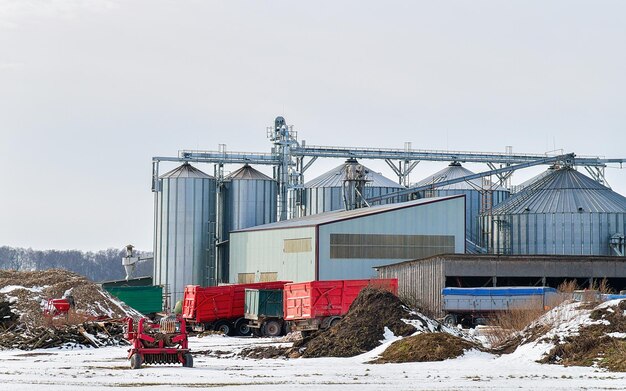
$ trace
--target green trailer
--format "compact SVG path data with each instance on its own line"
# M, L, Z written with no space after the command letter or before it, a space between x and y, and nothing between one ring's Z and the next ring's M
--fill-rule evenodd
M163 293L163 288L160 286L103 286L105 290L122 301L126 304L144 315L154 314L162 311Z
M248 324L252 331L253 335L271 337L279 336L285 334L285 323L283 320L283 290L279 289L246 289L245 294L244 318L248 320Z

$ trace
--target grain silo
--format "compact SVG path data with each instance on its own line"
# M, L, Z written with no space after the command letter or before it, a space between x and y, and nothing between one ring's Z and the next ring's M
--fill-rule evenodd
M488 245L491 252L505 254L553 254L576 255L618 255L623 254L624 234L626 230L626 198L568 166L560 169L553 169L544 175L540 175L536 181L494 208L490 214L483 216L484 229L488 239Z
M303 203L305 207L305 215L309 215L332 211L345 209L344 195L343 188L346 177L346 172L348 167L358 164L355 159L348 159L345 163L304 184L304 198ZM363 196L366 199L395 192L399 190L405 189L403 186L368 168L364 167L367 173ZM407 196L389 198L382 203L384 204L395 203L405 201Z
M181 300L186 284L210 285L214 279L214 257L213 242L215 226L215 198L216 182L214 178L186 163L159 177L159 188L155 198L154 285L163 285L171 300L168 304L172 306L177 300Z
M412 186L422 186L433 185L433 189L418 192L417 198L449 196L462 194L465 195L466 205L466 239L468 242L467 250L473 252L477 245L480 246L483 240L480 229L480 213L500 203L509 197L509 192L505 188L484 180L480 178L439 187L435 187L435 183L443 181L450 180L475 174L475 173L463 167L457 162L453 162L447 167L425 178Z
M242 229L275 222L277 217L277 186L276 181L253 168L248 165L244 166L228 175L224 180L225 199L223 211L223 230L220 237L219 254L220 263L218 267L218 282L228 282L228 267L229 251L228 246L229 232Z

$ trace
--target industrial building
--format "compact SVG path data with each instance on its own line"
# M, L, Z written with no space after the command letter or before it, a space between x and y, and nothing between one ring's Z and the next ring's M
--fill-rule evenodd
M155 193L155 223L154 284L166 287L166 293L174 303L181 298L185 286L189 284L207 285L215 272L215 262L208 262L214 255L214 249L210 239L214 234L215 227L209 223L215 219L216 179L187 163L184 164L159 177L159 191Z
M570 167L553 168L538 176L535 181L527 185L518 193L496 206L483 217L483 228L489 253L506 254L560 254L583 255L605 255L624 256L624 235L626 231L626 198Z
M398 278L400 296L416 303L436 316L443 316L441 291L445 287L521 286L547 286L556 288L566 280L576 280L580 287L592 286L593 282L606 278L612 289L619 291L626 288L626 257L555 255L539 255L533 256L505 255L446 254L393 264L375 267L378 278Z
M154 157L152 161L152 189L155 201L154 250L154 283L163 287L172 304L181 297L185 285L194 284L205 286L250 279L270 279L275 272L282 279L323 278L347 278L371 275L370 266L423 257L437 253L401 254L407 257L377 257L380 261L374 264L371 258L340 260L330 257L329 251L312 251L315 246L341 245L318 235L316 229L327 233L327 227L343 227L345 235L394 235L430 235L427 230L417 234L402 214L393 225L370 227L369 219L380 213L399 213L394 204L411 199L428 200L432 197L464 195L465 207L455 218L462 219L465 226L464 243L459 242L459 232L454 232L454 249L439 249L440 252L457 252L511 254L579 254L624 256L626 199L606 186L604 171L609 165L626 163L624 158L579 157L572 153L557 155L514 153L510 147L503 153L491 152L435 151L415 149L408 142L402 148L342 147L307 145L283 118L278 116L266 132L271 145L270 152L229 152L223 144L218 151L182 150L174 157ZM300 228L309 236L281 237L267 253L295 260L291 263L276 265L265 258L254 260L253 252L270 245L258 239L267 231L297 233ZM510 176L515 170L548 164L552 169L517 188L510 186ZM450 166L410 186L410 174L420 161L444 162ZM347 159L344 164L310 181L304 181L311 167L320 158ZM398 177L396 182L362 165L357 159L384 161ZM293 246L307 246L302 242L293 241L286 244L280 240L307 238L313 240L310 252L290 252ZM489 169L475 174L461 166L461 163L484 163ZM158 172L162 163L183 164L162 175ZM190 164L212 164L213 175L209 175ZM273 174L269 177L256 170L253 166L271 167ZM352 218L339 225L340 213L347 213ZM255 247L240 238L249 234L255 241ZM236 170L230 176L224 168L234 166ZM434 230L441 228L436 220L430 219ZM359 220L368 221L365 225L346 223ZM583 168L591 177L584 176L576 168ZM335 236L335 240L347 240L348 236ZM338 215L326 214L335 210Z
M275 222L277 215L277 186L277 182L246 164L226 177L217 187L223 191L218 191L218 199L217 210L221 212L216 216L217 233L216 237L217 263L216 277L217 281L228 281L229 261L229 233L232 231Z
M230 237L230 283L279 280L298 281L369 278L375 276L374 266L443 253L462 253L465 249L465 197L455 196L425 199L359 209L324 213L231 232Z

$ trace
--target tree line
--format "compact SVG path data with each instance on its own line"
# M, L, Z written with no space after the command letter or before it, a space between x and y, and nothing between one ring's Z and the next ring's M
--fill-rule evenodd
M92 252L87 252L76 250L38 250L0 246L0 269L27 270L44 270L56 268L68 270L84 276L95 282L124 279L126 275L121 262L122 257L126 254L125 249L109 249ZM153 271L153 260L149 259L138 263L133 277L146 276L151 276ZM149 252L136 251L140 257L151 257L153 253Z

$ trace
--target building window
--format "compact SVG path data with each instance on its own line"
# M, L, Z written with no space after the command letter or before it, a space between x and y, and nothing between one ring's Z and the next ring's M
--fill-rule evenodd
M277 281L277 272L261 272L260 275L260 282L268 282Z
M312 252L312 238L299 238L297 239L284 239L284 246L283 251L286 253L297 253Z
M330 259L417 259L439 254L451 253L455 253L455 237L451 235L395 235L373 234L330 234Z
M255 273L239 273L238 276L238 282L239 284L250 283L254 283L255 281Z

